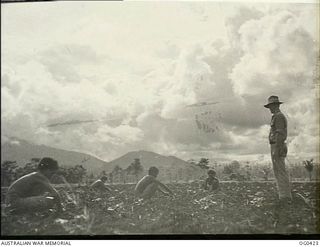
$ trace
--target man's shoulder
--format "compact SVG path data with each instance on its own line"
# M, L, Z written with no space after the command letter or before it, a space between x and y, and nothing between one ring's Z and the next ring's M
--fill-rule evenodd
M39 172L33 172L35 173L30 173L30 177L33 177L40 180L49 182L48 178L46 176Z
M274 115L276 119L286 119L285 115L280 111L274 114Z
M149 183L151 181L156 181L156 178L154 176L148 175L146 175L140 179L138 183Z
M44 175L43 175L38 172L31 172L33 173L29 173L19 178L18 180L35 180L40 179L38 180L43 180L45 179Z
M28 174L27 174L19 178L15 181L13 182L9 188L9 190L14 190L18 188L18 187L21 188L29 185L33 183L36 183L40 181L47 181L43 175L38 173L39 172L33 172Z
M99 179L95 181L91 184L91 186L100 185L98 184L103 184L103 182Z

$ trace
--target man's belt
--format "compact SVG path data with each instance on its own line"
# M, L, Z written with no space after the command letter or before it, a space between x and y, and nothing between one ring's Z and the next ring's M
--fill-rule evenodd
M269 144L275 144L277 143L273 141L269 141ZM286 142L282 143L285 144L286 144Z

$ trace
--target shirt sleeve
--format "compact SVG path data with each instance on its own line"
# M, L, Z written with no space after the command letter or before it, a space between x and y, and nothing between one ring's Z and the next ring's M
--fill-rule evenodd
M280 114L276 115L274 120L275 128L275 137L276 143L282 143L286 140L287 134L287 121L284 115L283 114Z

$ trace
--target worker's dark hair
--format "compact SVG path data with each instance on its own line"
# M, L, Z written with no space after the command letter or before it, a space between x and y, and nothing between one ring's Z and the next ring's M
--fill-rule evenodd
M217 173L213 170L208 170L207 174L210 175L211 175L215 176L216 174Z
M157 176L159 173L159 169L156 167L150 167L148 171L148 174L153 176Z
M108 177L104 175L102 176L101 176L100 180L103 181L107 181L108 179Z
M45 157L43 158L39 161L38 168L39 171L48 170L58 170L59 168L58 163L57 161L53 159L48 157Z

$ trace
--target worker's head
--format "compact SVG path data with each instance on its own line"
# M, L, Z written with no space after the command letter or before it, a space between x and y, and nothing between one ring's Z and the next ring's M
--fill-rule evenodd
M280 106L283 102L279 101L279 100L278 96L275 96L273 95L268 98L268 103L265 105L264 106L265 108L269 108L270 112L273 113L277 112L278 111Z
M148 174L152 176L157 177L157 176L159 173L159 169L156 167L150 167L148 173Z
M103 176L99 179L103 182L109 181L108 180L107 176Z
M213 170L208 170L207 174L209 175L207 176L215 177L216 176L216 172Z
M48 178L49 178L53 177L51 176L58 172L59 166L57 161L53 159L48 157L45 157L41 159L38 165L38 168L39 172L40 172Z

